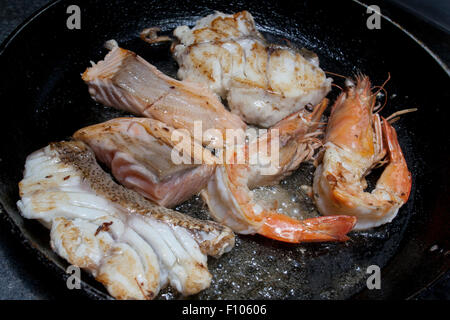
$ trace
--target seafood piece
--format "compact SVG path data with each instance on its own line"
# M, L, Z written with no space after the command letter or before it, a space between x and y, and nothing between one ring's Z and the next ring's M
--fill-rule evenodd
M317 137L323 134L322 127L320 121L322 115L328 105L328 99L324 98L317 106L305 108L287 117L268 130L267 133L252 141L247 149L248 154L249 172L249 176L248 185L250 189L262 186L268 186L277 184L297 169L302 162L310 160L318 148L322 146L321 140ZM278 163L272 159L271 141L273 138L278 139ZM267 146L267 151L260 146Z
M179 40L172 45L173 54L179 65L178 75L180 79L205 83L216 93L228 101L228 105L233 113L238 114L245 122L269 128L287 116L301 109L308 104L317 105L327 94L331 88L331 81L320 68L317 56L308 51L277 45L268 44L262 35L257 30L252 16L247 10L230 15L218 12L200 19L192 29L187 26L179 26L174 31L174 36Z
M89 92L94 100L108 106L127 111L134 114L158 120L176 129L187 129L195 137L194 127L195 121L200 121L203 143L216 147L213 142L218 141L225 141L224 136L225 129L243 129L247 126L236 116L227 111L217 97L204 85L187 81L178 81L163 74L155 67L133 52L114 46L104 59L85 71L82 78L89 85ZM217 129L223 137L219 140L217 136Z
M265 208L256 201L250 187L265 185L276 183L283 177L298 167L299 163L310 158L313 154L316 142L306 135L311 131L315 131L318 125L317 121L326 106L327 102L320 103L308 118L304 114L301 118L298 113L281 121L276 127L279 131L281 164L273 169L270 175L262 175L260 165L239 164L236 159L227 159L224 165L216 167L215 174L201 194L207 204L211 215L215 220L228 226L236 232L242 234L258 234L281 241L295 243L317 241L343 241L349 238L345 235L353 228L357 218L345 216L311 218L301 221ZM272 130L266 135L259 138L264 141L271 138ZM245 148L246 158L257 156L250 154L250 148ZM233 153L231 157L237 157ZM266 154L261 157L266 158Z
M114 119L103 123L90 126L79 130L74 134L74 138L87 143L93 150L99 160L111 168L112 173L117 180L127 187L139 192L143 196L164 207L172 207L188 199L205 187L214 170L214 165L209 165L204 163L214 163L214 159L209 151L193 141L194 147L190 148L192 152L188 159L180 159L174 162L177 153L173 153L174 149L181 146L171 140L174 129L154 119L129 117ZM180 141L189 141L189 135ZM199 150L203 152L199 154L194 150ZM184 134L181 130L178 134Z
M411 187L411 176L397 139L396 132L389 122L373 112L376 100L376 94L372 93L370 81L367 76L360 75L356 79L356 87L352 82L345 92L341 93L334 105L329 119L325 141L325 150L322 162L318 167L315 173L313 188L314 198L320 212L325 215L350 215L359 218L355 229L365 229L381 225L392 221L399 209L408 199ZM367 184L365 178L373 168L386 163L385 168L372 192L366 192Z
M37 219L50 229L51 245L56 252L70 263L78 266L89 272L102 283L113 297L120 299L153 299L168 283L185 296L197 293L210 285L211 275L207 268L207 255L218 257L232 248L234 244L234 236L231 230L215 222L198 220L153 204L134 192L119 185L97 164L94 154L87 145L80 141L54 143L29 155L25 165L24 179L19 183L21 200L17 203L22 215L28 219Z

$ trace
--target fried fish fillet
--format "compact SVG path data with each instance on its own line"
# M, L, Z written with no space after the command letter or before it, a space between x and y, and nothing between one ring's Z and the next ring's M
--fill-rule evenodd
M287 116L302 109L308 104L317 105L327 94L331 88L331 79L327 78L324 72L319 66L319 61L316 55L304 49L300 50L291 47L276 45L268 43L257 29L252 15L247 10L233 14L226 14L219 12L207 16L197 21L194 27L180 26L175 29L174 34L178 41L172 47L173 55L179 65L178 75L180 79L203 83L227 101L232 112L240 116L245 122L269 128Z
M50 229L51 246L58 254L69 262L88 271L99 281L104 284L109 293L117 299L152 299L158 294L159 290L169 284L185 296L197 293L210 285L211 277L207 267L207 255L218 257L230 250L234 245L234 235L231 230L215 222L198 220L166 208L151 203L135 192L127 189L114 182L109 175L100 168L91 149L81 141L54 143L29 155L26 162L24 177L19 186L21 199L17 204L23 216L29 219L37 219Z

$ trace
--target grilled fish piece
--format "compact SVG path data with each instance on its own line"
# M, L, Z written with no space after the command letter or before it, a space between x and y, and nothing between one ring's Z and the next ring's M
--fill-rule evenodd
M195 294L209 286L212 277L207 268L207 255L218 257L232 248L234 244L234 235L231 230L215 222L198 220L166 208L158 206L146 200L137 193L115 183L110 176L100 168L91 149L81 141L52 143L52 144L31 154L26 161L24 178L19 184L21 199L17 204L23 216L29 219L37 219L50 229L51 245L56 252L70 263L85 269L104 285L112 296L119 299L152 299L158 294L159 290L169 284L184 295Z
M171 139L174 129L159 121L147 118L128 117L115 119L78 130L74 135L75 139L80 140L88 144L96 154L97 158L111 168L112 173L117 180L125 186L138 192L145 197L164 207L172 207L186 200L204 188L212 175L216 166L201 163L213 163L214 159L210 152L199 144L193 141L194 146L189 148L192 152L187 159L176 158L178 154L176 149L180 145ZM180 141L190 141L190 135ZM204 154L198 154L193 150L201 150ZM183 134L182 130L176 133Z
M203 133L201 141L213 147L223 147L213 143L224 139L225 129L244 129L246 126L239 117L227 111L216 95L204 85L187 81L178 81L163 74L155 67L134 53L116 46L108 53L104 59L85 71L81 78L89 85L89 92L93 99L105 105L130 112L134 114L155 119L177 129L187 129L194 137L194 129L195 121L199 121ZM218 140L217 132L207 131L209 129L217 129L223 138Z
M297 112L308 104L317 105L327 94L331 88L331 81L320 68L317 56L306 50L299 50L289 47L269 44L257 30L252 16L247 10L230 15L218 12L200 19L192 29L187 26L179 26L174 31L174 36L179 40L172 45L173 55L179 65L178 75L180 79L200 82L208 85L210 89L228 101L228 105L233 113L238 114L245 122L265 127L270 127L292 113Z

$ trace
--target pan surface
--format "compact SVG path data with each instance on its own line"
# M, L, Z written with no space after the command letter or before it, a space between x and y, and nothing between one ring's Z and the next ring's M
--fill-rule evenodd
M398 27L383 18L380 30L369 30L366 25L367 18L366 7L356 2L305 1L296 3L294 7L271 1L152 1L56 1L34 16L2 45L0 53L0 94L2 106L0 133L0 211L26 247L61 278L65 278L67 263L50 250L48 231L34 221L23 220L14 204L19 199L17 183L21 180L26 156L51 142L66 139L79 128L113 118L124 114L94 103L79 76L91 62L101 60L107 51L102 47L105 40L116 39L122 47L134 51L169 75L176 76L177 65L170 56L168 44L150 46L138 39L139 30L158 25L167 35L178 25L193 24L195 20L216 10L228 13L247 10L253 14L259 30L272 41L287 39L298 47L304 47L316 53L324 70L350 76L359 71L369 75L374 84L382 84L390 71L391 79L387 86L388 104L381 114L386 116L401 109L417 107L420 111L402 117L395 125L413 180L411 196L392 223L368 231L351 233L351 241L340 243L288 245L257 236L238 236L235 249L219 259L209 259L208 265L213 277L211 287L192 298L197 299L335 299L358 298L408 298L428 285L448 269L448 222L450 182L448 165L450 161L448 125L449 75L425 49ZM282 184L296 198L305 212L314 209L299 185L311 182L313 166L306 164ZM87 275L82 274L82 290L92 298L109 298L105 290ZM206 220L207 210L199 198L195 197L176 209ZM372 265L381 267L381 290L367 290L367 268ZM67 7L74 4L81 8L81 29L67 29ZM168 288L159 298L173 299L178 296Z

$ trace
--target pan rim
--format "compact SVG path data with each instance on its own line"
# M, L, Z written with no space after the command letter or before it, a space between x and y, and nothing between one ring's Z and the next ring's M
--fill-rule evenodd
M68 276L65 272L65 270L48 258L42 250L33 246L30 238L23 233L20 227L14 220L9 212L5 207L2 200L0 198L0 214L6 213L2 219L8 223L12 235L21 242L28 252L30 252L39 262L48 261L48 265L51 269L59 274L61 279L66 280ZM53 0L34 12L11 32L0 45L0 59L2 59L4 53L20 33L31 23L38 18L49 9L62 2L62 0ZM429 54L438 64L450 79L450 69L442 59L420 40L399 24L381 12L380 16L400 30ZM102 299L111 299L110 295L102 291L97 289L88 283L82 280L83 293L91 298ZM441 272L431 281L425 286L419 289L415 292L404 298L406 299L413 299L421 293L435 284L448 272L448 269ZM358 0L351 1L365 8L370 6Z

